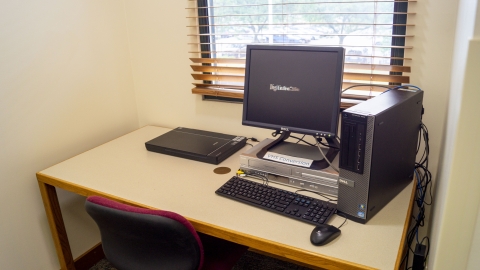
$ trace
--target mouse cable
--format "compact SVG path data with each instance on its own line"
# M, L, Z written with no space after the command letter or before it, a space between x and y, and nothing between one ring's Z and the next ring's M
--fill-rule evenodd
M340 229L347 221L347 217L342 215L337 211L335 214L337 214L339 216L344 218L345 219L342 224L338 227L336 228Z

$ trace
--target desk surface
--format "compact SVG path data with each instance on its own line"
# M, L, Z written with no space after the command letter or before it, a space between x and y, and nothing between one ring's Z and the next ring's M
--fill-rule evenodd
M365 268L394 269L400 249L402 249L407 215L412 192L412 184L407 187L371 220L365 225L349 221L343 225L340 237L325 246L320 247L314 246L309 242L309 236L313 228L311 225L219 196L213 193L234 174L239 165L239 154L247 149L248 145L219 165L208 164L147 151L144 143L170 130L161 127L147 126L76 156L42 171L37 174L39 182L58 187L86 196L97 194L144 207L173 211L181 214L191 221L196 230L250 246L255 249L308 264L335 269L358 269ZM230 173L222 175L215 174L213 170L219 166L233 169ZM335 215L329 223L338 227L345 219L341 217ZM271 185L292 191L296 188L272 184Z

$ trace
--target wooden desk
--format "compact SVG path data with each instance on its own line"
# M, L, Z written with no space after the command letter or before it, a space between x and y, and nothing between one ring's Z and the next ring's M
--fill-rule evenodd
M402 256L412 198L412 184L406 188L370 221L365 226L348 220L343 227L341 236L327 245L320 247L314 246L308 241L313 225L301 222L216 195L214 192L234 174L239 165L239 151L219 165L208 164L146 151L144 143L170 130L150 125L142 128L37 173L37 177L57 253L62 269L71 269L75 268L56 193L55 186L84 196L99 195L138 206L177 212L185 216L198 231L245 245L253 249L308 265L330 269L392 269L397 268ZM222 175L215 174L213 170L219 166L232 168L232 172ZM338 226L345 220L336 215L329 223ZM294 192L295 188L270 184Z

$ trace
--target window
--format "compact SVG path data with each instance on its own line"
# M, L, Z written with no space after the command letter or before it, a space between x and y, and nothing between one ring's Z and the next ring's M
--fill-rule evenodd
M188 1L190 37L189 48L194 88L191 93L226 99L241 99L243 95L245 52L246 44L264 44L310 46L342 46L346 49L342 101L342 108L346 108L375 96L384 91L391 85L409 84L410 67L406 65L413 59L405 58L405 50L412 50L411 46L405 45L412 36L407 34L407 29L415 26L407 23L407 19L415 13L408 13L408 5L416 1L376 0L202 0L195 1Z

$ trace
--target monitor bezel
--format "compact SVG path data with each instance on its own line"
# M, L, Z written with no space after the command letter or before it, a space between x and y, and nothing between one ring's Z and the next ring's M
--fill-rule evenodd
M340 111L344 64L345 50L343 47L325 47L303 46L289 46L267 45L247 45L246 52L245 74L243 108L242 121L242 125L250 126L274 130L278 132L287 131L287 132L311 135L315 137L323 137L330 138L338 136L338 130ZM342 57L337 57L337 65L335 83L335 89L339 90L335 92L334 105L333 111L335 110L330 121L330 130L316 130L292 126L284 126L276 124L254 121L247 119L248 99L250 90L249 87L250 74L249 73L251 57L251 52L254 50L267 50L290 51L305 51L328 52L337 52Z

